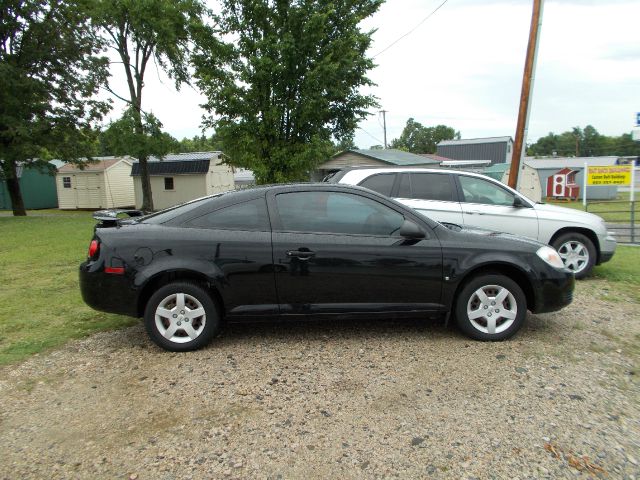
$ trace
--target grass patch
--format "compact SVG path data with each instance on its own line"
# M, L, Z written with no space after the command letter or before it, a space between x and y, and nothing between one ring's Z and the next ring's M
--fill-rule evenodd
M592 277L599 279L606 279L615 287L614 292L621 292L628 296L640 304L640 247L628 246L621 246L619 245L612 260L595 267L593 271Z
M40 351L61 345L70 339L82 337L96 331L112 329L132 324L137 321L127 317L97 312L85 305L81 298L78 282L78 266L84 260L95 222L91 217L91 212L67 212L50 216L0 217L0 364L15 362Z
M629 223L631 207L629 200L630 196L628 192L619 192L616 199L608 201L604 200L589 202L587 210L589 213L593 213L601 217L606 221L612 223ZM550 204L582 211L585 211L584 207L581 200L575 201L559 201L549 199L544 201ZM635 209L634 207L636 221L640 221L640 192L636 196Z

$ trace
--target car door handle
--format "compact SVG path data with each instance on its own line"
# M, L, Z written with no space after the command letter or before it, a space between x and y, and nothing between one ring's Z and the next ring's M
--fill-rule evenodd
M479 211L466 211L462 213L473 215L474 214L480 215L484 215L486 213Z
M316 254L315 252L307 250L292 250L286 252L286 256L289 257L293 257L297 258L301 260L307 260L315 256Z

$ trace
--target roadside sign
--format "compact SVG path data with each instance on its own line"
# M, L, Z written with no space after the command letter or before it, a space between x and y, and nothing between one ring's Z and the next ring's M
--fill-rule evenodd
M589 166L587 169L587 185L630 185L632 173L631 171L632 165L623 165L621 166Z

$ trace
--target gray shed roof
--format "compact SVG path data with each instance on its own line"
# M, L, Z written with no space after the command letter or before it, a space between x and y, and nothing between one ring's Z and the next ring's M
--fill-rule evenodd
M490 143L499 143L512 141L512 138L509 136L504 136L500 137L491 137L470 139L450 140L444 140L438 143L438 146L453 145L481 144Z
M439 161L419 155L394 149L355 149L346 151L358 154L390 164L400 166L439 164ZM334 155L337 156L344 152Z
M153 156L148 158L148 168L150 176L178 175L189 174L202 174L207 173L210 165L210 160L219 158L223 153L220 151L213 151L209 152L193 152L174 154L169 154L161 159ZM139 162L136 161L132 166L131 176L140 176L140 171Z
M220 151L210 151L208 152L192 152L173 154L169 154L165 156L161 159L156 157L149 157L148 162L154 162L179 161L186 161L205 160L209 160L213 158L217 158L224 153Z

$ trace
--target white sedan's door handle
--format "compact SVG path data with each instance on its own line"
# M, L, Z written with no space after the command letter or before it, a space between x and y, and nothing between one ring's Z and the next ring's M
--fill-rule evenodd
M483 215L486 213L479 211L466 211L463 213L467 214L471 214L469 215L475 214L479 215Z

